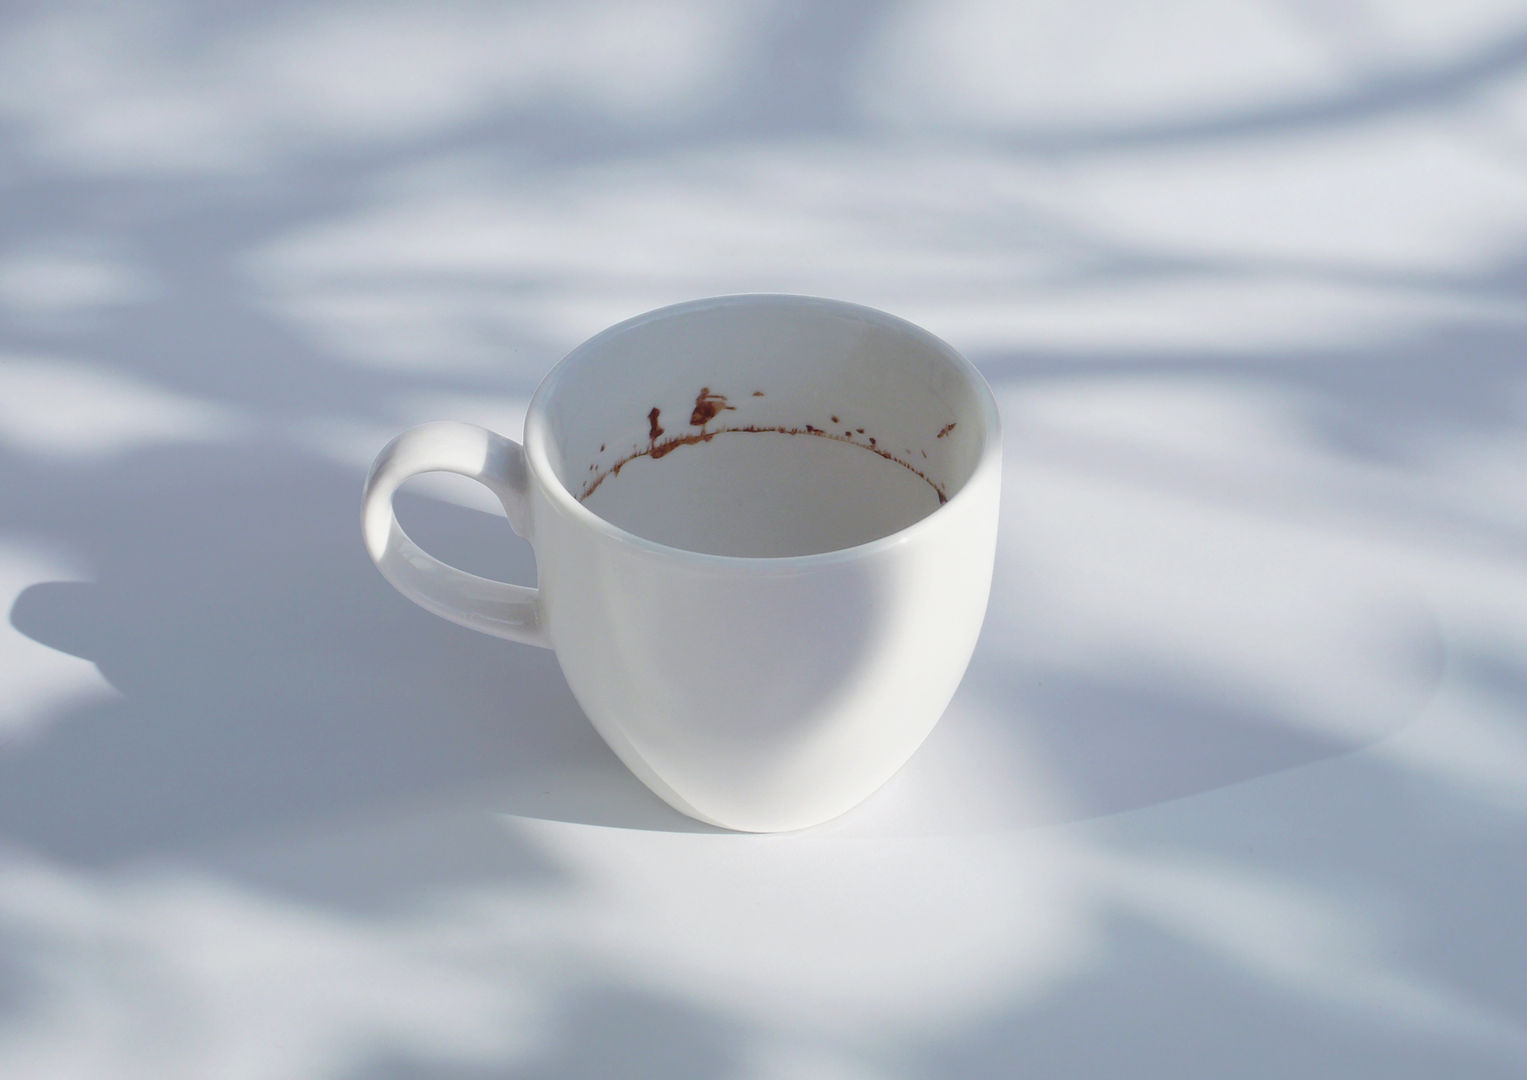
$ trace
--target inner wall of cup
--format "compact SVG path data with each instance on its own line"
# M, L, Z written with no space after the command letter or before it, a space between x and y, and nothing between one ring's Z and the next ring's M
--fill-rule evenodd
M860 544L898 530L933 511L969 479L981 454L983 415L979 398L963 370L934 339L910 327L808 299L719 303L651 318L598 337L563 361L544 399L550 464L566 490L600 516L629 531L672 546L721 554L796 555Z

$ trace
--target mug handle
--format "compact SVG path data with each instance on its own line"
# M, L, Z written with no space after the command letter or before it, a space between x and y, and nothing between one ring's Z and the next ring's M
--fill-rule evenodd
M552 647L542 615L538 589L483 578L448 565L427 554L410 539L397 521L391 500L398 487L410 477L426 472L447 471L479 481L497 495L515 533L530 540L529 476L523 449L517 442L475 425L441 420L412 428L395 437L376 457L366 481L362 512L362 530L368 552L385 578L404 595L427 610L468 628L522 643Z

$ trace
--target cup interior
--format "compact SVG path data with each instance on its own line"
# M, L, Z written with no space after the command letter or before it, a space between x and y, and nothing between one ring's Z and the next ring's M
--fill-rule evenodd
M533 463L548 467L565 493L603 520L641 538L684 550L731 556L789 557L853 547L892 534L935 512L969 480L981 459L995 411L979 374L946 344L902 319L852 305L801 297L761 296L698 301L642 316L605 331L574 351L548 376L532 405L527 437Z

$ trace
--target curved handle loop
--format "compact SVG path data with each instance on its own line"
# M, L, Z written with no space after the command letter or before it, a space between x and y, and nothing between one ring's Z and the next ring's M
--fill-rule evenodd
M422 424L397 436L377 455L366 482L362 516L363 537L369 554L385 578L404 595L427 610L466 627L507 639L547 647L552 645L543 624L538 589L483 578L445 564L423 551L407 536L396 519L391 500L398 487L411 476L432 471L453 472L481 482L497 495L515 532L529 539L529 478L522 447L511 440L472 424L445 421Z

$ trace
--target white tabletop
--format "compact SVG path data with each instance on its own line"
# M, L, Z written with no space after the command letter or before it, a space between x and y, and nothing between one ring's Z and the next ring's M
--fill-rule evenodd
M1527 1069L1527 27L1518 3L1313 4L1288 2L712 4L9 5L0 19L0 687L0 1077L190 1078L779 1077L1521 1077ZM869 303L921 322L975 359L998 393L1007 435L1002 530L990 611L968 678L926 747L880 794L838 822L794 836L737 836L693 826L626 774L579 713L550 653L478 637L410 607L366 561L357 526L363 468L390 434L425 418L475 419L514 434L538 377L575 343L622 317L676 300L736 291L798 291ZM400 511L424 546L472 568L528 583L534 560L470 484L418 482Z

